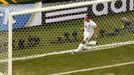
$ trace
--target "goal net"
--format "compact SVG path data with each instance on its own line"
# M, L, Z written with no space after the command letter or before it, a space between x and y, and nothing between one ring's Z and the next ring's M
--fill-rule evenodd
M0 55L1 60L7 59L9 58L15 61L16 60L24 60L41 57L50 55L68 53L77 48L79 44L83 37L83 33L81 29L83 25L83 17L87 14L91 15L92 20L96 22L98 25L100 29L99 33L98 34L98 38L94 41L97 41L97 43L98 44L89 46L88 51L100 50L105 49L117 47L130 44L134 44L134 1L132 0L94 0L90 1L86 0L87 1L80 1L73 3L64 3L54 5L50 4L46 5L46 4L39 3L36 5L24 5L12 6L12 5L5 8L4 8L6 12L10 12L9 13L4 15L8 17L8 18L3 21L1 21L7 23L7 25L1 24L0 27L1 38L0 39L1 43L0 44L0 49L2 49ZM4 67L0 68L0 72L4 73L8 70L4 71L3 70L5 65L4 64L0 62L0 66L3 65ZM7 69L8 65L6 65ZM9 57L7 56L10 55Z
M33 14L27 14L16 16L10 16L10 13L13 12L23 11L31 9L40 8L42 7L42 3L40 2L37 3L31 4L18 4L14 5L12 4L8 6L6 6L0 5L0 75L12 75L12 51L14 48L14 40L11 38L13 38L12 36L14 32L15 29L17 29L21 28L26 27L26 23L27 23L29 19L30 21L30 16L32 16L32 15L36 17L34 18L33 16L32 19L37 19L36 15L37 17L38 15L38 24L40 23L41 25L41 13ZM36 24L36 22L31 22L34 23ZM33 25L32 23L31 25ZM29 23L30 25L30 22ZM16 35L15 36L16 38Z

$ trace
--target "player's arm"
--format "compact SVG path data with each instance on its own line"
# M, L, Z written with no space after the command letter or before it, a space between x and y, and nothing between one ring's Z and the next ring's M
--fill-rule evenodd
M81 28L81 31L84 32L84 22ZM85 20L84 19L84 21L85 21Z
M93 39L96 40L98 32L99 32L99 27L98 24L94 30Z

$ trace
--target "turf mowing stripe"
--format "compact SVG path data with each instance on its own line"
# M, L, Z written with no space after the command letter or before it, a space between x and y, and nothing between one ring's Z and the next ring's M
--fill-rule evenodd
M71 71L58 73L52 74L49 75L65 75L75 73L84 72L88 71L99 70L108 68L117 67L128 65L134 64L134 61L130 62L122 63L112 65L104 66L96 67L84 69Z

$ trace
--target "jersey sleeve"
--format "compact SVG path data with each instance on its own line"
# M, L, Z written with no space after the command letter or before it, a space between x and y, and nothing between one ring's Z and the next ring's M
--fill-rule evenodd
M91 22L94 29L95 27L96 29L97 25L94 21Z

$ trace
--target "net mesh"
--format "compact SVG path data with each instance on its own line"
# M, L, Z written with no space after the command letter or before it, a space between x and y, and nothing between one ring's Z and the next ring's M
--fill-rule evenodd
M9 45L8 40L8 36L9 30L8 32L8 27L9 19L8 21L9 13L14 12L27 10L32 9L34 9L42 6L41 5L40 3L36 3L34 4L20 4L22 5L19 4L6 6L0 5L0 75L8 75L8 66L9 68L8 64L11 63L7 60L9 59L8 56L9 55L8 50L8 43ZM15 29L20 28L20 26L15 25L13 28ZM11 23L15 24L16 22L16 21L13 16L12 20L13 18L13 22ZM24 19L23 20L22 19L20 23L17 24L20 25L18 24L23 25L21 24ZM22 15L25 16L30 16L30 14L26 14L28 15ZM16 19L17 17L18 16L15 17ZM24 26L24 23L23 24ZM14 44L13 45L14 47Z
M90 14L91 17L93 21L94 21L99 25L100 29L97 40L97 45L90 49L88 50L94 50L95 48L100 49L111 48L119 46L129 44L127 43L122 44L124 43L123 42L133 41L134 39L134 28L133 30L134 24L134 17L133 19L134 14L133 11L125 10L127 11L122 12L122 6L124 5L125 1L126 0L121 0L123 1L119 1L104 3L96 4L85 6L80 7L63 9L50 11L46 12L42 11L40 16L39 13L41 12L36 13L21 15L13 16L15 20L16 18L17 23L14 24L13 37L13 57L24 57L31 56L35 57L42 56L42 54L52 53L57 52L72 50L77 48L79 44L83 37L83 33L81 29L83 25L83 18L86 14ZM17 26L21 25L21 24L25 27L18 28L14 28ZM114 3L115 9L111 7ZM129 9L128 5L126 8ZM41 21L39 20L41 17ZM89 40L92 41L92 39ZM107 10L105 9L108 8Z
M8 56L8 31L0 31L0 75L7 75L8 71L8 60L7 62Z

